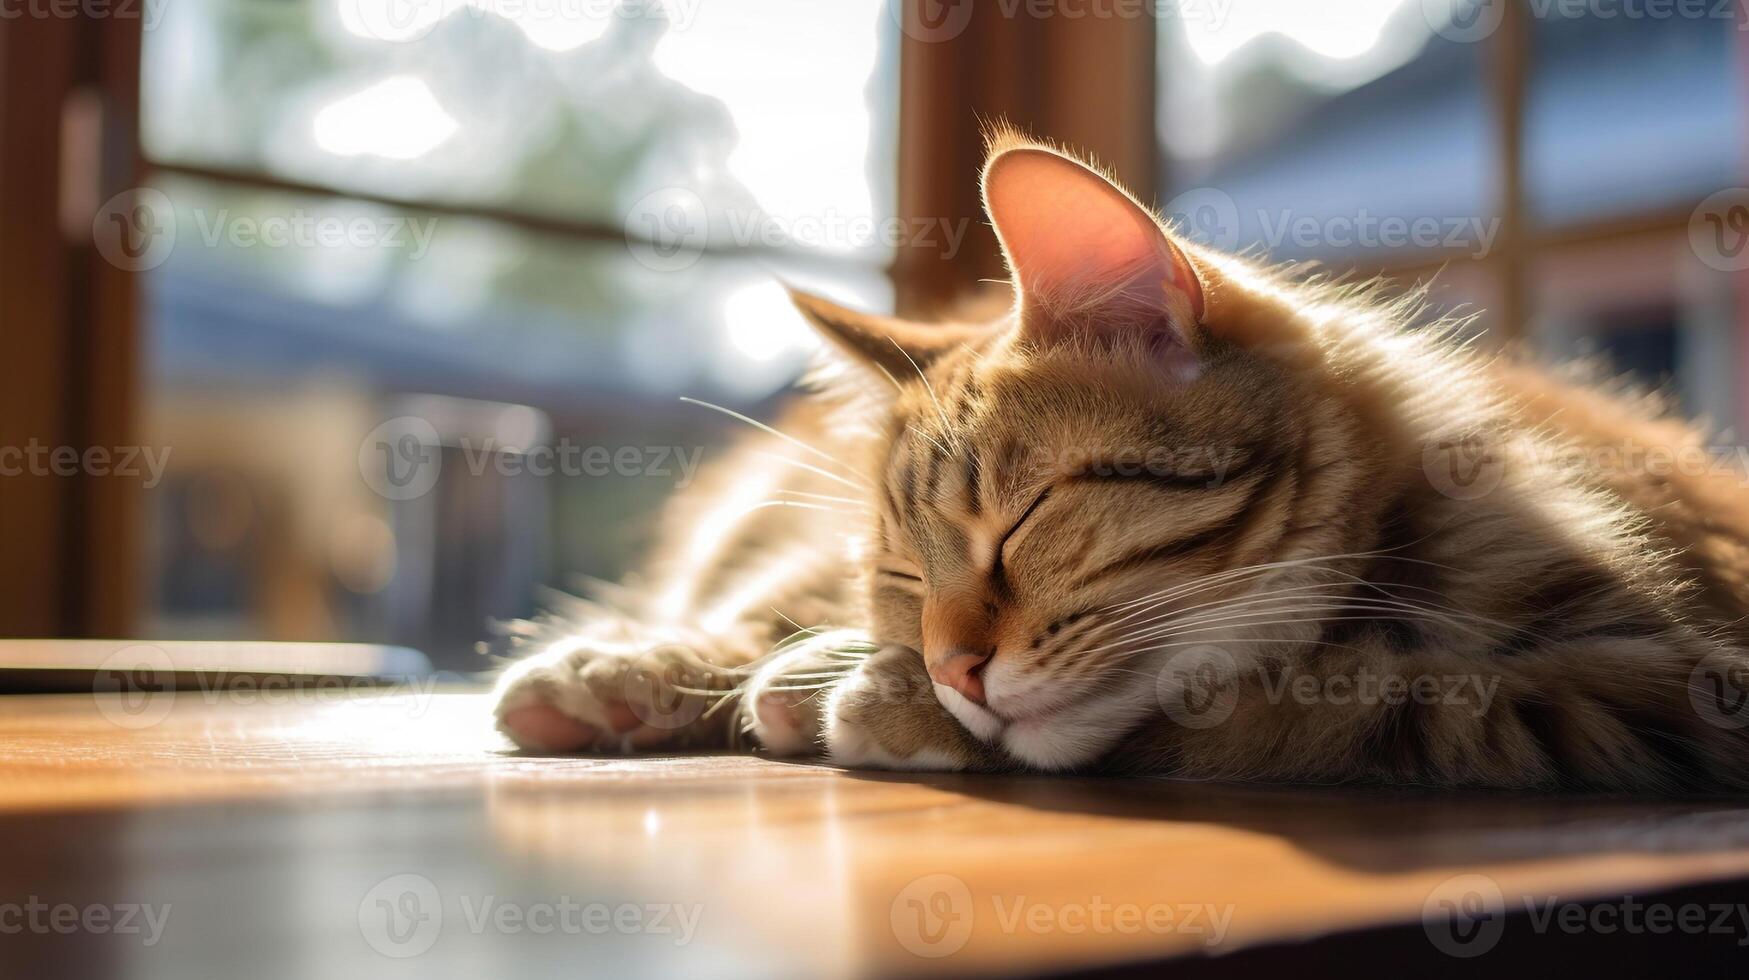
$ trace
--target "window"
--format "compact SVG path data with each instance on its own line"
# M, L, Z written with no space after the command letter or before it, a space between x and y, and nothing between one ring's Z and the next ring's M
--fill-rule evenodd
M1749 203L1729 196L1741 180L1741 13L1732 5L1515 4L1498 0L1286 0L1219 7L1185 1L1161 31L1161 134L1166 210L1192 237L1284 261L1315 260L1335 273L1433 282L1435 308L1477 310L1497 341L1522 339L1551 356L1590 354L1653 385L1669 385L1687 406L1720 421L1747 418L1730 378L1740 348L1730 255L1705 241L1708 219L1727 231L1731 208L1749 215Z
M158 246L132 261L146 276L146 441L175 448L148 520L149 633L381 640L421 646L442 666L475 668L482 621L533 613L540 586L575 588L573 574L615 578L627 568L660 501L733 433L732 422L679 400L681 394L743 409L764 404L797 373L815 341L788 304L774 272L876 307L891 305L891 240L879 232L894 208L897 28L878 0L716 6L683 0L555 5L373 0L178 0L145 35L143 125Z

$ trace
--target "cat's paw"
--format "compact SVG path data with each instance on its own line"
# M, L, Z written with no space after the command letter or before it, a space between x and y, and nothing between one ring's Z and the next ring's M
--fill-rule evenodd
M496 689L495 717L499 729L523 749L545 752L608 751L629 752L685 745L699 748L720 740L727 726L714 724L710 709L732 683L730 673L709 663L689 636L654 636L634 629L618 639L602 630L561 640L512 666L501 676Z
M989 770L1003 767L996 751L976 740L938 701L919 653L890 646L871 655L848 677L836 685L826 703L825 740L829 760L843 767L908 771L948 771Z
M762 661L744 689L740 708L742 728L769 754L790 757L818 755L823 751L822 737L831 688L849 674L874 649L862 634L851 631L835 631L812 635L778 649Z
M855 665L839 649L839 638L830 633L797 642L772 653L760 666L743 693L741 708L742 728L769 754L791 757L815 755L821 751L821 735L825 718L824 705L831 684Z

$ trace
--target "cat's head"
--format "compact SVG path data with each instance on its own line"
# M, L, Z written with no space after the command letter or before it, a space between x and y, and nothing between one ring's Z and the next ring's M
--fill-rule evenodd
M1212 628L1201 635L1159 633L1163 614L1240 595L1263 578L1209 578L1313 550L1336 554L1344 545L1342 528L1320 524L1343 510L1335 496L1360 489L1330 480L1358 451L1341 427L1342 410L1326 402L1314 377L1317 344L1304 331L1306 314L1261 281L1239 281L1230 259L1178 242L1146 209L1093 169L1047 147L1026 144L998 147L984 171L984 198L1008 262L1017 299L1012 313L989 325L930 326L852 312L813 297L796 297L805 314L839 346L870 367L868 384L886 387L891 401L872 471L874 524L867 552L876 640L921 651L940 699L973 733L1037 767L1066 768L1095 759L1159 704L1155 670L1161 653L1229 635Z

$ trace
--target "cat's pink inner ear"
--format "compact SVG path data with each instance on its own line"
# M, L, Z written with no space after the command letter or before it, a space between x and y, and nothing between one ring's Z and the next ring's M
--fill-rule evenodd
M1148 212L1099 174L1072 159L1044 149L1028 147L1000 152L985 167L984 198L1019 291L1022 313L1043 322L1068 320L1121 327L1129 323L1203 318L1203 294L1189 263ZM1187 330L1191 324L1175 323L1176 329Z

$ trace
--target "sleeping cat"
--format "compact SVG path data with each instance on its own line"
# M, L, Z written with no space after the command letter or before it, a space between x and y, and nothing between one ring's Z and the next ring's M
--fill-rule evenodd
M1749 492L1708 456L1698 431L1639 400L1560 379L1459 345L1448 328L1411 326L1416 309L1363 291L1307 282L1178 239L1101 173L1052 148L999 136L983 173L984 198L1013 276L1015 307L992 322L923 324L858 313L798 293L799 309L847 356L838 376L673 502L649 577L522 632L528 654L500 679L498 726L523 748L545 751L641 751L739 747L885 769L1088 772L1228 779L1669 792L1749 789L1749 626Z

